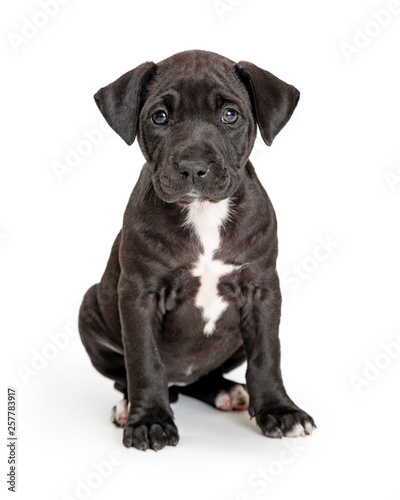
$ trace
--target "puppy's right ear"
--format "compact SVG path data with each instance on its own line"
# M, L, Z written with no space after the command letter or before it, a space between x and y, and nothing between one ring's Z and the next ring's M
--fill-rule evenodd
M105 87L100 89L94 96L95 101L105 119L115 132L120 135L128 145L131 145L135 139L139 114L145 99L147 85L156 72L156 64L152 62L147 62L126 73L112 83Z

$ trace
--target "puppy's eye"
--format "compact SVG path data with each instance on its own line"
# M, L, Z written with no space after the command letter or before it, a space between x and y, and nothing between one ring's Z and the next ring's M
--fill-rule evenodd
M167 123L168 121L168 116L166 112L162 110L157 110L152 116L152 120L155 124L159 125L163 125Z
M238 112L233 109L228 108L223 111L221 118L222 121L227 124L231 124L236 122L238 118Z

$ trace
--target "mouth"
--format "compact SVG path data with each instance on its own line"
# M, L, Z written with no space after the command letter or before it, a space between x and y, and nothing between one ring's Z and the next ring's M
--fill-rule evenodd
M193 202L212 201L214 200L212 198L201 193L196 190L192 190L188 192L184 193L170 193L162 189L157 191L158 196L165 201L171 203L176 203L184 205L192 204Z
M192 189L190 192L186 193L181 197L179 201L185 203L199 202L208 200L209 199L197 191L196 189Z
M207 201L216 202L226 198L230 195L231 187L231 179L227 179L220 184L215 185L215 183L210 186L212 189L207 186L202 185L198 186L180 185L170 181L172 180L165 176L160 176L162 177L153 178L153 184L157 194L163 201L170 203L178 203L186 205L195 202Z
M230 192L226 191L220 192L214 194L202 193L197 190L193 189L191 191L184 193L168 193L163 190L158 190L158 196L165 201L169 203L176 203L184 205L188 205L194 202L202 202L207 201L214 202L218 202L230 196Z

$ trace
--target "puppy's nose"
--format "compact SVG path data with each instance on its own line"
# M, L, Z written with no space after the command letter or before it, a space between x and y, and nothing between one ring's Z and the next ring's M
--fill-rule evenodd
M178 164L178 169L180 173L184 180L188 183L194 183L201 182L207 174L209 168L208 164L204 161L183 160Z

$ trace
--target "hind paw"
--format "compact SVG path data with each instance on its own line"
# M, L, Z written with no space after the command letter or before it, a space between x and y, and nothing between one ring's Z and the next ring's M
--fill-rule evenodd
M239 410L243 410L248 409L249 405L249 395L247 391L242 384L237 384L227 391L223 390L219 392L215 399L215 406L219 409L224 411Z
M113 407L112 412L111 418L111 422L118 427L123 427L125 426L128 419L129 410L127 400L123 398L117 405Z

